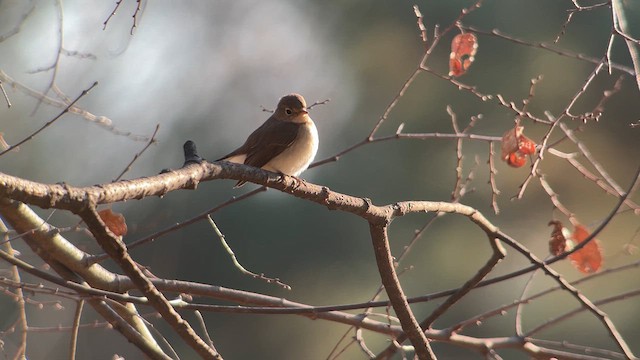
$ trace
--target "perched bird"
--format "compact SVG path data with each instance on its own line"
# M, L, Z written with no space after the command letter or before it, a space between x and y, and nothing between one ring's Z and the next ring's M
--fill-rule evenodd
M304 98L298 94L290 94L281 98L274 113L258 128L250 135L242 146L229 154L217 160L221 160L258 167L270 171L296 177L306 170L315 157L318 147L318 134L314 123L308 114ZM235 187L241 187L245 182L240 180Z

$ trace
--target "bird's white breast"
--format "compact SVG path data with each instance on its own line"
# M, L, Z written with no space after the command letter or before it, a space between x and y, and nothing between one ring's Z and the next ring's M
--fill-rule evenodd
M309 167L317 152L319 140L317 130L314 123L310 119L302 125L293 144L267 163L262 168L269 171L278 172L293 176L297 176Z

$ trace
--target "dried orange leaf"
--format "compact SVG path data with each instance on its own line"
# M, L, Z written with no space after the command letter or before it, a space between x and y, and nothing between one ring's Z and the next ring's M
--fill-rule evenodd
M524 166L526 163L526 157L522 154L519 152L515 152L510 154L509 154L508 158L506 161L508 165L518 168Z
M566 251L567 241L565 236L565 232L566 228L562 224L561 222L556 220L551 220L548 225L554 227L552 231L550 240L549 241L549 251L552 255L556 256Z
M524 126L515 126L515 127L506 131L502 136L501 151L501 157L503 161L507 162L508 165L519 168L526 164L527 155L535 154L536 148L536 143L532 140L523 134L524 130Z
M117 236L122 236L126 235L128 229L123 215L119 213L115 213L110 209L104 209L98 212L99 216L112 233L113 233Z
M450 69L449 76L457 77L465 74L469 67L475 59L474 57L477 51L478 46L477 37L472 33L463 33L455 36L452 41L449 65Z
M569 256L573 265L582 273L593 273L598 271L602 264L602 251L597 239L592 239L587 245L578 251L570 255ZM576 224L571 238L574 240L576 245L581 243L590 236L589 232L581 224Z
M518 152L519 152L526 155L531 155L535 154L536 149L536 145L534 141L522 134L518 139Z
M515 127L510 129L505 132L502 137L501 148L501 157L503 161L508 161L509 155L515 152L519 149L519 143L518 139L522 135L524 127L520 126Z

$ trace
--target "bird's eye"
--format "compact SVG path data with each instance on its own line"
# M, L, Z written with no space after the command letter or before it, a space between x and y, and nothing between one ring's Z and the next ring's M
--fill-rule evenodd
M285 112L287 115L291 115L292 114L292 110L290 108L286 108L285 111Z

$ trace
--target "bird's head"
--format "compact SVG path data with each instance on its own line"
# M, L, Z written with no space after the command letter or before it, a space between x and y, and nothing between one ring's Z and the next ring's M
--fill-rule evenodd
M290 122L301 123L308 121L308 113L305 100L300 94L289 94L281 98L278 104L274 115L278 120Z

